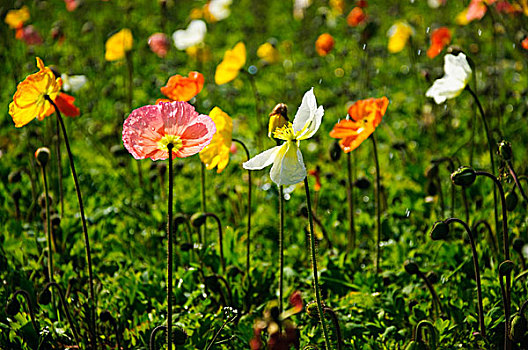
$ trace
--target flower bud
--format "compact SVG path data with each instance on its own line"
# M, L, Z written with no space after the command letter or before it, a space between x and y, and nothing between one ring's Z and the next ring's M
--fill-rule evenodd
M319 317L318 307L316 302L314 301L310 301L306 306L306 311L309 317L316 319L320 318Z
M19 313L20 309L20 304L16 297L15 297L8 301L5 310L7 314L8 315L12 317Z
M20 189L16 188L11 193L11 195L14 201L17 202L19 201L22 196L22 194Z
M525 242L522 238L518 237L517 237L513 240L512 245L514 250L520 254L522 254L522 250L525 244Z
M510 260L506 260L499 265L499 272L500 276L504 276L509 274L513 269L514 267L514 263Z
M190 219L191 225L198 229L200 227L204 224L206 220L206 214L202 212L198 212L198 213L193 214Z
M518 314L513 317L510 326L509 338L515 343L520 343L523 339L527 331L527 321L523 314L522 316Z
M38 298L38 300L39 304L43 305L47 305L50 304L52 296L50 290L47 288L41 292Z
M431 239L436 240L444 240L448 237L449 231L449 225L447 224L443 221L439 221L435 222L430 232L430 235Z
M104 310L100 315L99 317L101 322L108 322L114 319L111 314L108 310Z
M282 103L277 104L269 115L268 133L268 137L274 139L273 135L275 130L284 126L287 125L288 121L287 110L287 106Z
M41 147L36 150L35 154L34 154L36 159L39 166L44 167L46 166L49 160L50 156L50 150L46 147Z
M418 265L412 260L406 260L404 263L404 268L406 271L408 273L412 275L418 274L419 270L420 272Z
M426 277L429 282L429 283L434 284L438 282L439 280L438 274L434 271L429 271L426 275Z
M42 193L38 198L38 203L41 208L45 208L46 204L46 197L45 193ZM50 207L53 202L53 198L50 193L49 195L48 193L48 205L49 203Z
M460 186L467 187L472 185L475 181L476 177L476 173L474 169L467 166L463 166L451 174L451 179L454 184L458 186Z
M506 209L509 211L513 211L516 207L518 203L518 197L515 191L513 190L508 192L507 192L505 196L506 205Z
M10 184L15 183L17 183L21 181L21 173L19 170L15 170L15 171L10 172L8 176L8 181Z
M53 228L57 228L59 227L61 222L61 218L59 214L54 214L50 216L51 225Z
M369 188L371 183L370 182L367 178L361 177L362 178L358 178L354 183L354 186L360 189L364 190Z
M429 179L435 178L438 174L439 171L438 166L437 164L432 164L427 168L425 172L425 176Z
M174 327L173 332L173 343L176 345L184 345L186 342L188 338L188 336L184 329L180 327L176 326L178 327Z
M426 189L426 192L428 196L435 196L438 192L438 188L435 182L433 181L428 181Z
M503 160L507 162L512 160L513 154L511 143L507 141L504 140L499 143L499 154Z

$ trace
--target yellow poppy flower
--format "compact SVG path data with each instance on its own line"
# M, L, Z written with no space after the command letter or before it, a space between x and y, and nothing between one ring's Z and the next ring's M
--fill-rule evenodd
M9 114L11 115L16 127L21 127L27 124L35 118L43 120L53 107L45 97L46 95L55 100L60 90L62 83L61 78L56 78L50 68L44 66L43 61L37 57L37 65L39 71L28 76L25 80L18 84L13 100L9 106Z
M7 25L12 29L17 29L22 27L24 23L30 19L30 15L29 10L27 6L23 6L21 9L17 10L9 10L4 20Z
M408 41L410 36L414 34L414 29L408 24L403 22L399 22L392 25L387 34L389 38L388 47L389 52L393 53L397 53L403 50Z
M257 50L257 56L261 59L269 64L273 64L278 62L280 58L279 52L271 43L267 42L261 45L260 45L258 49Z
M217 107L215 106L209 115L215 124L216 126L216 131L210 143L199 153L201 161L206 165L206 169L210 170L217 166L217 173L221 173L225 168L229 161L230 149L232 141L232 120L230 116Z
M224 57L221 63L217 66L215 74L215 81L217 85L221 85L230 82L236 78L241 68L245 65L246 61L246 48L244 42L238 42L234 48L225 52Z
M113 61L121 59L125 57L126 52L132 50L133 40L132 34L130 30L125 28L113 35L107 40L105 45L106 49L105 56L105 60L109 61Z

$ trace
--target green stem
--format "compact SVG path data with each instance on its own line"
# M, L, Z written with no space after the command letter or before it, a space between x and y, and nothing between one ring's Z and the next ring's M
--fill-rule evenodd
M225 265L225 261L223 251L223 234L221 221L217 215L213 213L205 213L205 216L214 218L217 224L219 237L219 241L220 259L222 270L224 273L226 268ZM205 221L204 224L205 226Z
M49 198L47 178L46 174L45 165L41 167L43 180L45 191L45 201L46 213L47 235L48 259L48 272L49 282L54 282L53 273L53 263L52 238L51 225L49 205Z
M60 124L66 148L68 154L71 171L76 191L81 219L85 244L85 249L87 261L89 277L90 302L90 316L91 320L90 325L92 338L91 342L94 349L97 349L97 333L95 321L95 314L96 300L94 292L93 274L89 238L84 210L84 207L80 188L71 150L64 123L59 110L55 103L49 96L45 95L45 99L53 106Z
M54 282L50 282L45 286L44 290L50 289L52 287L56 288L59 295L59 298L63 308L64 312L69 323L72 331L73 336L78 348L81 349L80 345L78 333L70 313L68 305L66 302L64 295L60 286L60 285Z
M417 274L422 280L426 285L432 297L432 304L434 309L435 310L438 316L438 308L442 314L445 314L442 305L438 296L433 286L425 274L420 270L419 271L418 269Z
M284 246L283 241L284 237L284 202L283 187L281 184L279 187L279 218L280 216L279 223L279 314L282 314L283 310L283 281L284 259Z
M201 209L203 213L207 213L206 198L206 181L205 177L206 175L205 170L205 165L202 161L201 164L201 170L200 174L201 186ZM206 225L207 224L204 224L200 230L199 235L201 234L202 237L199 239L205 243Z
M315 241L314 225L313 222L309 185L307 177L305 177L304 182L306 192L306 196L308 211L310 240L311 256L312 267L315 293L318 310L318 312L323 330L326 348L326 350L332 350L328 331L325 322L320 289L318 281L317 262L317 255Z
M63 189L62 170L62 166L61 149L60 145L61 141L60 134L60 125L58 120L57 118L56 129L57 142L56 149L57 156L58 172L59 192L61 212L61 218L64 214L64 200Z
M514 169L511 161L507 161L507 166L514 181L525 202L528 202L528 198L523 189L521 185L518 177Z
M171 350L172 348L172 290L173 250L173 242L172 244L173 230L173 162L172 155L173 144L170 142L167 146L169 155L168 159L169 173L168 205L167 237L168 238L167 249L167 340L167 349Z
M495 168L493 152L492 138L489 129L486 117L482 106L475 92L471 89L468 84L465 89L471 94L475 101L479 110L484 127L487 139L490 160L491 168L491 172L494 176L495 172ZM499 223L498 206L498 202L496 190L494 186L493 190L494 200L494 214L495 218L496 232L500 231L499 230Z
M250 307L251 280L250 271L250 265L251 243L251 206L251 195L252 185L251 174L251 170L248 170L248 192L247 215L247 223L246 246L246 273L248 284L248 288L246 296L246 310L249 311ZM243 148L246 154L247 159L249 162L250 156L249 151L245 144L240 140L232 138L232 141L240 144Z
M349 209L348 213L349 225L349 250L354 250L356 242L356 234L354 220L354 195L353 190L352 167L351 155L350 151L347 155L347 175L348 179L347 184L347 197Z
M380 177L380 169L377 148L376 139L373 133L370 138L371 138L373 145L374 158L375 162L376 170L376 224L377 230L376 253L376 271L379 272L380 270L380 264L381 256L380 252L381 232L381 210L380 212L381 207L380 196L381 192Z

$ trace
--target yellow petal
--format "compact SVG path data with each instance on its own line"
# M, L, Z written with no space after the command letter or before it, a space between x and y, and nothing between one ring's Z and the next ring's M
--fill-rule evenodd
M132 34L129 29L125 28L110 37L106 42L105 47L106 47L105 58L108 61L112 61L121 59L125 57L126 52L132 50L133 40Z
M223 60L217 67L215 74L215 81L217 85L221 85L230 82L236 78L241 68L245 65L246 61L246 48L244 42L238 42L232 50L227 50L224 56Z

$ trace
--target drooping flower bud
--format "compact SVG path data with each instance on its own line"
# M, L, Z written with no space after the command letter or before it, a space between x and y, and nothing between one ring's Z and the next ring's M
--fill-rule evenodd
M39 304L44 305L48 305L51 301L52 296L50 290L46 288L46 289L41 292L38 298L38 300Z
M510 260L506 260L499 265L499 272L500 276L504 276L509 274L513 269L514 267L514 263Z
M205 222L207 217L205 213L201 212L200 212L193 214L190 219L191 225L197 228L201 227Z
M354 183L354 185L356 188L364 190L369 188L371 183L370 182L367 178L361 177L362 178L358 178Z
M12 184L13 183L17 183L21 181L21 173L19 170L15 170L11 172L10 172L8 176L8 182Z
M339 160L341 156L342 152L342 150L339 144L339 143L338 139L331 144L331 145L329 149L330 159L335 162Z
M408 273L412 275L418 274L419 270L420 272L418 265L412 260L406 260L404 263L404 268L406 271Z
M513 318L511 322L510 327L509 338L515 343L520 343L523 339L528 329L527 325L527 321L524 315L517 314Z
M475 181L476 177L476 173L474 169L470 167L466 166L463 166L451 174L451 179L454 184L458 186L460 186L467 187L472 185Z
M176 326L173 330L173 343L176 345L184 345L186 342L188 338L188 335L183 328Z
M525 242L522 238L518 237L517 237L513 240L512 245L513 248L517 253L522 254L522 250L525 244Z
M449 225L447 224L443 221L439 221L435 222L430 232L430 235L431 239L436 240L444 240L448 237L449 231Z
M282 103L277 104L269 115L268 133L268 137L274 139L273 135L276 129L287 125L289 120L287 114L287 106Z
M50 151L47 147L41 147L37 149L35 153L35 157L39 166L44 167L46 166L49 160L51 152Z
M7 314L8 315L12 317L19 313L20 309L20 304L16 297L9 300L9 301L6 306L5 310Z
M513 211L516 207L518 203L518 197L515 191L513 190L508 192L507 192L505 196L506 204L506 209L509 211Z
M499 154L505 162L506 161L511 161L513 157L513 153L511 145L511 143L507 141L503 140L499 143Z

